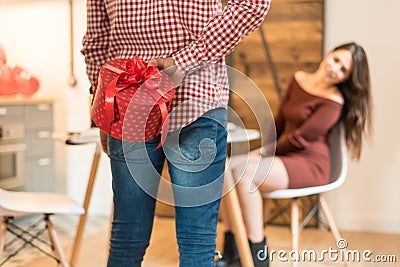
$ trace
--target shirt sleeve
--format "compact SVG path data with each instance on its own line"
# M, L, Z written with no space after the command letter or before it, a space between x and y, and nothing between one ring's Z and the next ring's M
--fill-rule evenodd
M321 136L326 136L332 127L336 124L340 117L342 106L338 107L338 105L333 103L321 103L316 109L311 116L306 119L301 125L290 132L281 136L278 140L276 144L276 154L278 155L301 150L307 147L310 143L314 141Z
M94 0L87 0L87 29L83 39L83 47L81 52L84 56L86 65L86 70L90 83L95 86L97 79L98 74L101 67L107 60L107 53L109 46L109 42L110 26L105 6L104 1Z
M230 0L222 13L215 16L211 19L198 38L182 49L173 55L174 60L181 70L187 72L186 66L190 69L194 66L200 65L206 63L216 63L223 57L233 51L240 41L261 25L270 7L270 0Z

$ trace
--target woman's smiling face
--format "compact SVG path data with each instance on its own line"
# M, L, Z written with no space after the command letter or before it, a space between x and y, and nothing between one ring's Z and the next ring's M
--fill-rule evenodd
M352 71L353 61L351 52L345 49L341 49L335 51L329 52L324 58L319 67L320 70L323 74L325 81L332 84L337 84L343 82L348 79Z

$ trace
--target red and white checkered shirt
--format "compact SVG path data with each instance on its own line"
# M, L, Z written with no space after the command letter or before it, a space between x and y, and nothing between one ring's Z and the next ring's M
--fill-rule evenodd
M87 0L87 30L84 37L82 53L85 57L87 71L91 84L95 86L100 67L107 61L118 58L132 58L136 55L146 61L154 58L173 57L179 68L187 74L184 84L178 88L174 97L173 105L176 109L171 113L170 122L170 130L175 130L190 123L207 111L220 107L227 107L229 95L229 90L226 78L218 71L211 74L210 63L224 65L224 57L234 49L242 39L258 27L262 22L269 9L271 0L230 0L224 10L220 0L140 0L136 1L120 0ZM201 71L193 71L193 66L200 66Z

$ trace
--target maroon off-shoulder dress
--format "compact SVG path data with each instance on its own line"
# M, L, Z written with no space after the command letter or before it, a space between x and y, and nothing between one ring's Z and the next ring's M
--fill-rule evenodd
M289 178L289 188L298 188L314 186L326 184L329 182L330 166L330 157L327 137L331 129L339 120L343 106L338 102L311 94L304 90L293 77L288 89L275 118L277 135L276 150L276 154L283 162L287 170Z

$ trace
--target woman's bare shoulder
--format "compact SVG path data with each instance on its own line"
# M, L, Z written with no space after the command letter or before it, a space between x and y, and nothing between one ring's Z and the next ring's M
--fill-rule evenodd
M329 95L327 95L327 98L338 103L343 105L344 103L344 97L340 90L337 86L333 86L331 90Z

